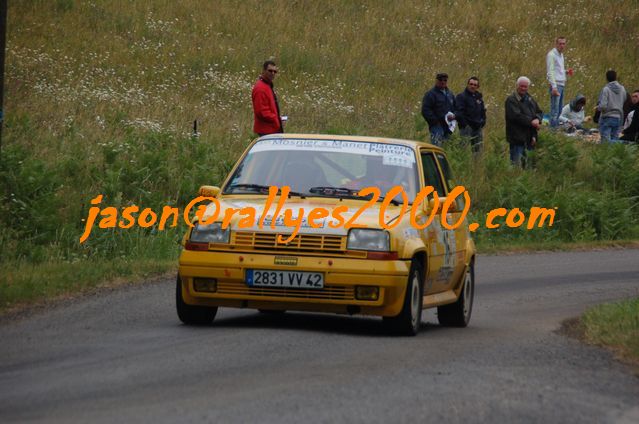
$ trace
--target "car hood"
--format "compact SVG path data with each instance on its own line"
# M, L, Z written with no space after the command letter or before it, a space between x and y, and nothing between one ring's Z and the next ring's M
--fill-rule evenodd
M347 231L342 224L337 228L331 228L328 224L336 225L339 221L331 217L334 208L345 206L349 210L339 213L346 223L363 208L356 220L357 224L364 225L369 228L380 228L379 220L381 201L368 206L366 201L350 199L320 198L316 197L310 198L293 197L286 199L282 208L275 219L273 229L271 225L278 206L279 196L274 199L267 212L263 213L268 199L264 196L259 198L238 198L218 199L219 205L219 211L216 221L222 221L230 207L237 210L252 208L255 212L254 224L247 226L249 214L248 209L243 213L238 212L233 214L230 226L235 231L289 233L293 232L294 228L284 224L284 212L289 208L292 212L292 220L297 219L302 208L303 210L303 219L298 233L305 234L322 234L347 235ZM316 208L328 209L329 217L314 220L315 225L319 225L318 229L311 227L307 219L310 212ZM383 221L388 224L400 215L402 206L389 205L384 210ZM202 219L206 220L215 214L217 207L216 203L211 203L207 207ZM265 216L262 228L259 227L261 216Z

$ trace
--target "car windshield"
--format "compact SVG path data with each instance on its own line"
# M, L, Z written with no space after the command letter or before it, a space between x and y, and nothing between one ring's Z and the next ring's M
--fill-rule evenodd
M336 140L292 139L269 138L256 143L238 166L231 179L224 189L225 194L267 193L269 186L289 186L293 195L347 198L354 198L359 190L366 187L374 186L379 188L383 197L390 188L398 185L403 187L410 203L418 191L418 175L414 150L407 146L383 143ZM402 195L397 195L394 200L402 202Z

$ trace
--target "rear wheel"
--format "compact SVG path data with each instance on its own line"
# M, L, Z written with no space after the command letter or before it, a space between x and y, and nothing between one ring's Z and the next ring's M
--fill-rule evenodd
M385 317L384 320L394 334L414 336L418 333L421 325L423 299L422 284L422 270L418 261L412 260L403 306L400 314L394 317Z
M459 298L455 303L438 307L438 311L437 314L439 323L444 326L461 327L466 327L470 321L472 310L474 295L474 262L471 262L464 276L463 286Z
M176 308L178 317L184 324L191 325L206 325L211 324L215 317L217 312L218 307L210 307L189 305L184 302L182 295L182 286L180 277L178 275L176 283Z

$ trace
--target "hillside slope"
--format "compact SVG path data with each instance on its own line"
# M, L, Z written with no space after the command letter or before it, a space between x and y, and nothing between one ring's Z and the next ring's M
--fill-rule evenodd
M531 91L543 108L548 108L544 58L557 35L567 36L566 65L576 70L566 89L567 99L579 92L590 98L589 109L604 83L605 70L613 66L628 89L639 88L639 9L634 1L570 0L559 3L545 0L429 1L228 1L209 2L33 0L9 3L5 93L5 122L0 169L0 251L2 275L12 286L2 285L0 299L25 284L35 287L43 275L62 282L52 291L65 291L65 280L74 279L93 281L133 272L146 260L145 270L165 269L175 259L180 230L96 231L84 245L78 243L91 198L104 193L104 205L160 208L166 204L183 206L202 184L218 184L253 136L250 91L262 61L273 56L281 68L276 83L283 112L290 116L286 131L375 135L427 140L427 130L419 112L423 92L432 86L435 72L447 71L451 89L460 92L469 76L478 75L488 108L488 121L485 154L476 161L458 139L446 146L461 183L470 189L475 217L495 207L559 207L554 227L541 231L481 230L475 234L480 246L630 239L639 236L639 158L636 147L589 145L544 133L535 159L537 168L525 171L512 168L507 161L503 125L503 102L520 74L533 79ZM199 137L191 137L193 121L198 120Z

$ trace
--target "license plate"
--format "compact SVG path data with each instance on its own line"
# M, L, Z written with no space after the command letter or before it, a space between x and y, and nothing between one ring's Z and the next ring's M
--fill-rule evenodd
M246 282L249 287L273 287L292 288L315 289L322 289L324 286L323 274L314 272L272 271L274 270L252 270L250 269L246 271Z

